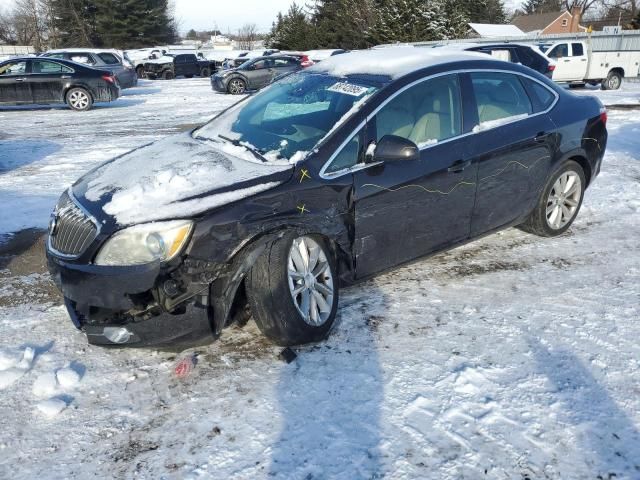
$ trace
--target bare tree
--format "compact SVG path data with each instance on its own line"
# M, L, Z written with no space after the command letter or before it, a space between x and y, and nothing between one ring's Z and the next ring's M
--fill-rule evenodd
M588 10L593 8L601 4L602 0L566 0L565 4L566 8L569 12L573 12L574 8L579 8L581 15L584 15Z
M258 40L257 28L256 24L248 24L250 23L244 25L238 30L237 34L236 39L238 43L238 47L242 50L252 50Z

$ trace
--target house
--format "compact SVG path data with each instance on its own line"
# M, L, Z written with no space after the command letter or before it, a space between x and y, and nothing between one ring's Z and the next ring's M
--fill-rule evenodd
M553 12L516 16L511 23L526 33L533 33L541 35L552 34L566 34L584 32L588 29L580 25L581 19L581 9L578 7L574 7L571 12L567 11L559 12Z

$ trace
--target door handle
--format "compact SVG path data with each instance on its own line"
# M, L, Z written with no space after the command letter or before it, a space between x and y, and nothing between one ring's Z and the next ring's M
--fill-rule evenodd
M468 167L471 165L471 160L458 160L447 169L448 172L455 173L459 173L463 171Z
M546 132L538 132L536 136L534 137L534 141L537 143L542 143L546 142L548 135Z
M62 74L61 79L68 79L72 77L69 75L63 75Z
M26 81L26 78L16 78L15 81L18 82L22 82Z

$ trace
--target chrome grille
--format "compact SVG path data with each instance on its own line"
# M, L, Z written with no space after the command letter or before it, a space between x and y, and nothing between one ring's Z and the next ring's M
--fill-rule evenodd
M55 214L55 225L50 231L50 245L55 252L65 255L76 256L84 252L95 238L97 234L97 227L92 221L73 201L66 191L60 199L56 208Z

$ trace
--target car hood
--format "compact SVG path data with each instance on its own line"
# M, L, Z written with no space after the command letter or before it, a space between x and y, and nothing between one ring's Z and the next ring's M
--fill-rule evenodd
M254 158L245 148L191 137L190 133L170 137L142 147L109 161L86 174L73 187L73 194L83 206L103 224L112 223L122 226L169 219L194 217L207 211L271 189L290 179L294 169L293 165L264 163Z

